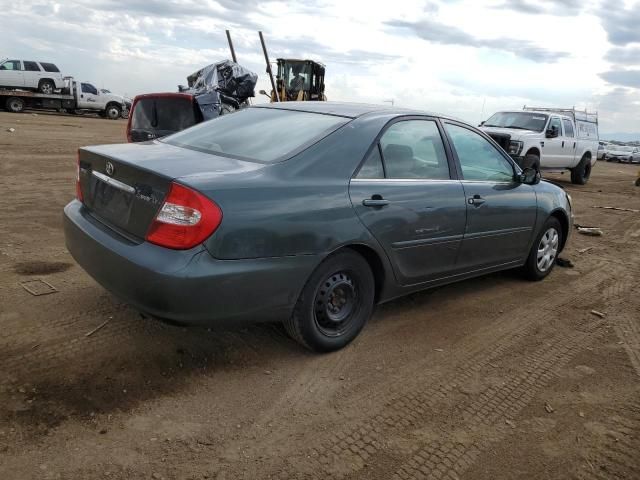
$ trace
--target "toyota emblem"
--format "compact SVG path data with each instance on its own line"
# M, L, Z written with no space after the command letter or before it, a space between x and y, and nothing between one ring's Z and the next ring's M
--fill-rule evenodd
M108 161L107 160L105 169L107 174L111 177L114 173L115 169L112 163Z

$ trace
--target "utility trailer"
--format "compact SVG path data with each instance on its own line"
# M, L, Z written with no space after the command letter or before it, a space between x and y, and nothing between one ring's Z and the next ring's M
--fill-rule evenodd
M67 111L77 113L91 112L112 119L118 119L126 106L123 98L117 95L100 93L97 88L87 82L75 82L72 77L65 77L65 87L58 93L47 94L18 89L0 89L0 107L4 106L9 112L20 113L27 109L55 110L61 112Z

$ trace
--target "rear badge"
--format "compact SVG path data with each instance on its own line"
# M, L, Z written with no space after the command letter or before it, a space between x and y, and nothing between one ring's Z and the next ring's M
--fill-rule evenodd
M114 173L115 169L112 163L108 161L107 160L105 170L107 174L107 175L112 176Z

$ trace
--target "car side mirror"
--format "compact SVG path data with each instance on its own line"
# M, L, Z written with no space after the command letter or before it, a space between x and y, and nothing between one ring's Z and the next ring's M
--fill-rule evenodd
M546 138L554 138L558 137L558 131L557 127L552 127L546 130Z
M520 173L519 178L520 183L530 185L535 185L539 183L541 179L540 172L533 168L527 167Z
M481 121L479 125L478 126L478 127L482 127L485 123L485 121Z

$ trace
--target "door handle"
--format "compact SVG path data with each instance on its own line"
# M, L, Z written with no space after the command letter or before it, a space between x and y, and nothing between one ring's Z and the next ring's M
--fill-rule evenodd
M468 200L468 204L476 206L479 206L485 203L485 199L483 199L479 194L478 196L477 194L472 197L469 197Z
M565 142L566 141L562 141L562 148L564 148Z
M385 199L380 195L373 195L372 198L368 199L364 199L362 202L363 206L372 207L382 207L387 205L391 202L390 201Z

